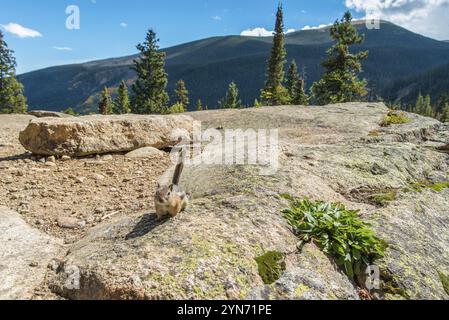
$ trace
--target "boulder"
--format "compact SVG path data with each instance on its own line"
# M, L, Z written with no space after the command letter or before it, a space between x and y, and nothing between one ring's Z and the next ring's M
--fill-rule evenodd
M5 207L0 207L0 300L31 299L35 289L43 283L47 271L47 267L49 263L53 258L57 258L62 251L62 241L58 239L51 237L31 227L21 218L19 214Z
M40 110L32 110L34 111L29 111L28 114L36 117L39 118L53 117L58 118L67 118L72 117L74 116L65 113L59 112L50 111Z
M164 152L152 147L144 147L146 148L141 148L130 152L125 155L128 158L144 158L156 156L160 156L164 155Z
M440 275L449 275L449 223L449 188L424 188L420 192L411 188L413 182L431 179L436 183L448 180L449 155L424 145L428 140L443 141L448 130L434 119L411 115L411 123L383 128L378 124L389 111L384 104L352 103L320 107L299 107L291 106L242 110L211 111L192 115L197 120L202 120L202 128L273 128L279 130L279 169L271 175L261 175L260 167L252 165L210 165L199 163L186 164L181 182L191 197L191 206L175 220L158 221L153 211L119 216L92 229L85 238L74 244L56 271L50 275L49 284L54 292L71 299L358 299L358 288L335 264L334 260L311 242L300 251L296 250L298 241L281 212L288 204L280 195L286 193L302 198L343 203L350 209L359 210L361 219L372 224L373 231L389 245L384 259L375 262L381 269L381 289L375 297L387 299L449 299ZM283 267L272 284L266 284L256 260L271 252L284 255ZM394 198L381 205L372 202L369 196L386 190L394 191ZM213 155L219 154L219 145L208 150ZM77 275L75 288L71 285L74 269ZM171 177L172 167L164 176Z
M160 149L171 147L178 142L180 135L192 132L193 121L190 117L183 115L171 115L167 116L153 115L133 115L105 116L96 115L91 116L64 118L44 118L32 120L24 131L20 133L19 139L24 148L38 155L71 156L76 157L97 154L127 152L144 147L150 146Z

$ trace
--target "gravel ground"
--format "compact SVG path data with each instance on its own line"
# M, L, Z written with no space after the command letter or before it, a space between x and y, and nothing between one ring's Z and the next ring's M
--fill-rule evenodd
M116 216L153 210L153 197L158 179L170 165L169 154L142 159L129 159L122 155L109 155L78 159L69 159L35 158L21 147L17 136L33 116L0 115L0 204L19 212L28 223L53 236L64 239L65 243L69 244L78 240L91 228L101 222Z

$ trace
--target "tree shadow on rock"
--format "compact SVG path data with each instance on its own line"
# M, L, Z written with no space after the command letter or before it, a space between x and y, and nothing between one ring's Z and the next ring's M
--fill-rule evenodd
M129 240L139 238L145 236L157 227L163 224L169 220L168 218L164 219L158 219L156 215L154 214L145 214L141 219L136 225L130 233L125 236L125 240Z

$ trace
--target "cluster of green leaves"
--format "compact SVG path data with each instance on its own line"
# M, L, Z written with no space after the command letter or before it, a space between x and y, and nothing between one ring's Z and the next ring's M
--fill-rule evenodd
M371 264L374 260L383 257L386 246L385 242L375 236L368 223L362 221L358 216L359 212L346 209L345 205L318 201L314 202L307 199L298 199L287 196L291 203L289 208L283 210L283 214L293 229L293 232L300 238L299 247L301 249L304 244L312 241L318 245L322 251L334 258L338 266L342 268L349 278L353 280L364 272L367 266Z
M407 116L405 112L403 112L392 110L383 118L380 124L380 125L384 127L396 124L402 124L411 122L411 119Z

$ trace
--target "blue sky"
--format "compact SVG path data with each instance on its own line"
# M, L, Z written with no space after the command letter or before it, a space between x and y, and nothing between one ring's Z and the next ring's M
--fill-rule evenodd
M163 1L145 0L1 0L0 27L5 34L7 43L15 52L18 63L18 74L44 67L127 55L136 53L135 45L142 41L148 28L154 28L161 40L160 47L166 47L194 40L218 35L241 34L242 31L257 28L273 29L274 15L278 0L167 0ZM358 0L323 0L317 1L295 0L283 0L286 28L299 30L306 26L316 26L332 22L349 8L358 19L364 17L367 10L365 2ZM70 30L66 29L66 7L74 4L80 8L80 30ZM380 8L386 19L393 18L406 27L410 23L416 30L416 23L405 18L411 12L404 12L404 16L398 15L397 5L393 13L389 13L388 8ZM417 31L438 38L445 38L446 33L438 29L436 33L426 27L419 26ZM423 12L429 6L425 3L421 6L415 6L418 13ZM432 0L445 8L449 0ZM421 2L425 0L401 0L401 2ZM403 9L410 10L410 4ZM371 4L377 0L370 0Z

